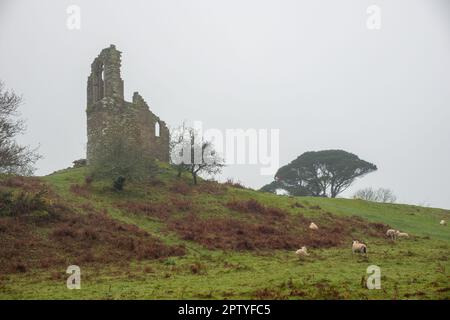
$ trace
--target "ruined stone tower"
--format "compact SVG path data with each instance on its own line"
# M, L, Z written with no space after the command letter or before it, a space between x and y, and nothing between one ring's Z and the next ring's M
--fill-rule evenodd
M138 92L134 92L132 102L124 101L124 83L120 76L121 58L121 52L112 45L108 48L103 49L91 65L91 72L87 84L87 133L88 137L87 148L87 160L88 164L106 149L110 140L105 138L108 134L118 129L125 135L127 140L139 145L143 152L142 156L151 159L157 159L163 161L169 161L169 131L164 121L151 112L147 104Z

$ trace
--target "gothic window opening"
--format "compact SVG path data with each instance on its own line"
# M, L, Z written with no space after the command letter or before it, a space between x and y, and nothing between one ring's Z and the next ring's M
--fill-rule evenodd
M102 97L105 97L105 71L104 64L102 64L101 67L101 75L102 91Z
M160 125L158 121L155 123L155 137L160 137Z

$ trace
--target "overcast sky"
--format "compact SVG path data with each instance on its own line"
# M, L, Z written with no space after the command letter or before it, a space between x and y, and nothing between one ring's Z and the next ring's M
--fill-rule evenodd
M6 85L24 96L22 114L27 120L28 130L21 142L39 146L44 158L39 162L37 174L44 175L69 166L73 160L85 157L86 131L86 83L92 61L102 49L114 43L122 53L122 77L125 83L125 98L130 101L133 91L139 91L151 106L151 110L173 127L185 120L202 120L205 128L280 129L280 165L286 164L305 151L327 149L344 149L376 164L379 170L359 180L343 196L349 196L357 189L368 186L392 188L401 202L450 208L450 33L450 1L446 0L320 0L160 0L124 1L0 0L0 78ZM258 165L236 165L227 167L221 178L231 177L257 189L273 179L269 176L262 176ZM81 30L68 30L66 8L73 3L81 8ZM381 8L381 30L369 30L366 25L368 6L374 4Z

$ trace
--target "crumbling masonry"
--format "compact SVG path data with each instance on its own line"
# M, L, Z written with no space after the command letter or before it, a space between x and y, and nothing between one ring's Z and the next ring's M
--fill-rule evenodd
M90 163L108 147L108 134L119 128L125 139L137 144L142 152L142 156L149 159L156 159L167 162L169 158L169 131L164 121L151 112L147 104L138 92L134 92L132 102L124 101L124 83L120 76L121 58L121 53L112 45L102 50L91 66L91 73L88 78L87 89L87 133L88 137L87 146L87 162Z

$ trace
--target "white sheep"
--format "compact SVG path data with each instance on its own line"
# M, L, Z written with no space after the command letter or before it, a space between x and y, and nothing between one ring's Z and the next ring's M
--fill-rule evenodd
M355 252L363 254L367 254L367 246L365 244L361 243L358 240L354 240L352 244L352 253L354 254Z
M445 225L448 223L444 220L441 220L440 223L440 225Z
M390 239L395 240L397 235L396 232L398 231L394 229L389 229L388 231L387 229L386 236L392 238Z
M409 238L409 234L408 233L400 232L398 229L396 232L396 236L399 238Z
M309 256L308 251L307 253L307 249L304 245L303 247L300 248L302 249L299 249L294 253L300 257L301 256Z
M318 226L313 222L311 222L310 226L309 224L309 229L314 230L318 230Z

